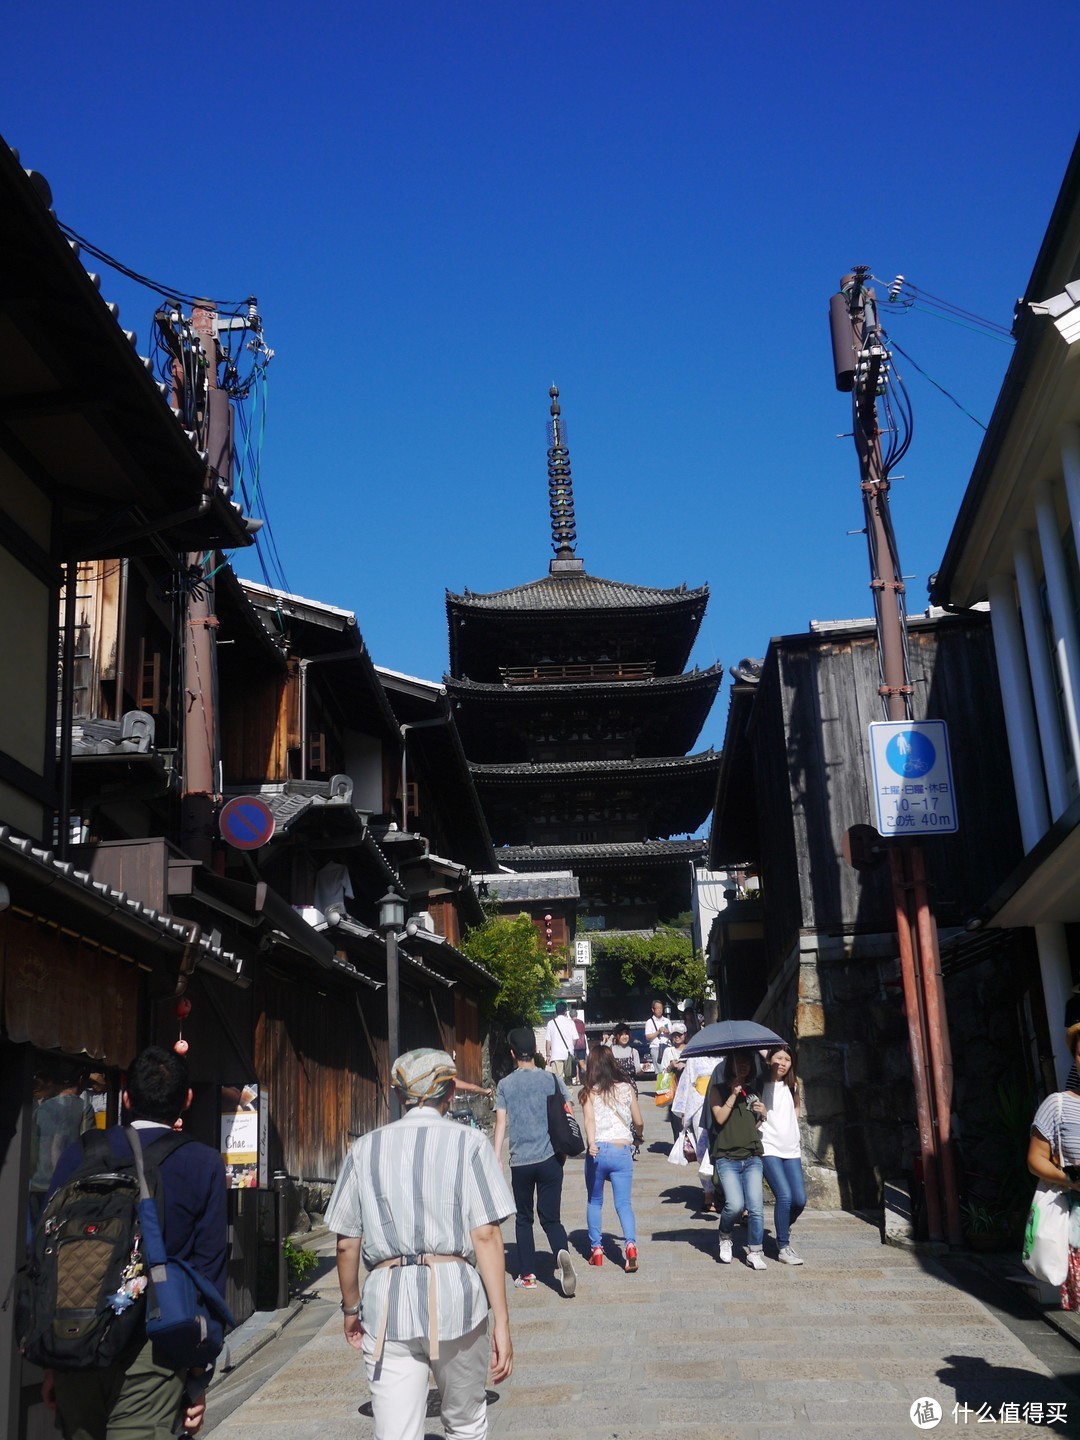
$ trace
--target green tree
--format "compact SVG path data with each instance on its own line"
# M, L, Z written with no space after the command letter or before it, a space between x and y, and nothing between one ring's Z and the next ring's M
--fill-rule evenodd
M707 984L707 974L703 954L694 949L691 939L682 930L669 926L661 926L649 936L592 933L594 961L618 966L623 983L629 988L644 988L671 1001L690 999L698 1003L703 1000Z
M460 948L470 958L488 968L500 981L500 987L488 1003L488 1013L506 1029L516 1025L537 1026L541 1020L540 1003L556 993L559 983L557 965L561 956L548 953L529 915L522 913L516 916L491 915L481 924L470 929L462 940Z

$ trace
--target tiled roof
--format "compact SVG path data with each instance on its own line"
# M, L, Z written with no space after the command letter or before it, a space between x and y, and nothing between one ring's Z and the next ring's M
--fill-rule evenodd
M510 875L503 873L473 874L473 882L486 881L492 897L503 903L577 899L580 895L579 881L570 871Z
M346 777L335 776L329 781L290 781L280 784L228 790L229 794L251 794L263 801L273 814L276 835L284 834L304 816L316 810L332 810L334 814L354 822L359 828L364 821L352 804L352 782Z
M704 770L720 766L720 753L710 749L706 751L682 757L651 757L628 760L611 760L523 763L500 765L472 764L470 768L477 782L524 778L534 779L605 775L627 775L639 778L654 773Z
M501 862L521 870L553 868L557 865L576 864L580 870L588 861L607 860L629 861L684 860L703 857L707 848L706 839L686 839L682 840L654 840L634 842L532 846L528 845L497 848L496 853Z
M582 573L563 576L547 575L535 581L501 591L485 593L466 591L461 595L447 591L447 606L493 610L548 611L568 611L597 609L656 608L698 600L704 603L708 596L708 585L689 591L685 585L669 589L648 587L608 580Z
M181 945L191 943L192 923L160 911L131 898L127 894L93 878L89 872L78 869L73 863L58 860L51 851L33 845L32 841L13 833L8 825L0 825L0 864L6 853L19 858L54 883L62 878L76 896L83 892L88 903L104 902L111 910L140 923L155 935ZM225 950L209 936L201 935L197 944L198 958L205 958L239 976L243 967L243 959L231 951Z
M72 756L89 755L148 755L154 750L155 726L153 716L147 713L135 711L127 713L119 720L89 718L74 721L72 727Z

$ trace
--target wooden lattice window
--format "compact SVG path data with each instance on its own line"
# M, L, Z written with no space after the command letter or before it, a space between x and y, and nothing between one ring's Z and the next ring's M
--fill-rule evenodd
M139 664L136 680L136 705L138 709L156 714L162 710L161 689L161 654L157 650L147 654L147 643L145 639L140 641ZM119 706L124 702L119 696Z

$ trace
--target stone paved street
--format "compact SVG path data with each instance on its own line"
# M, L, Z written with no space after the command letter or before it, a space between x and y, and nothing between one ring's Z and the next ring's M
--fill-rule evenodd
M965 1293L934 1260L881 1244L877 1227L849 1214L807 1212L797 1226L796 1246L807 1262L797 1270L772 1263L760 1274L740 1263L742 1231L736 1231L736 1263L723 1267L716 1262L716 1222L696 1214L694 1174L665 1163L667 1124L644 1095L648 1139L634 1178L642 1268L630 1277L614 1262L618 1246L608 1243L609 1262L597 1271L580 1262L578 1296L566 1301L552 1286L551 1261L541 1253L540 1290L509 1292L516 1371L489 1408L491 1434L499 1440L544 1436L595 1440L792 1440L797 1435L882 1440L918 1435L908 1411L918 1397L934 1397L945 1411L935 1434L1080 1435L1080 1403L991 1311ZM327 1323L224 1420L226 1394L247 1367L213 1393L209 1419L216 1440L370 1440L373 1421L357 1410L368 1399L361 1360L342 1341L332 1274L318 1284ZM575 1249L585 1250L583 1164L568 1161L563 1213ZM1040 1423L1006 1420L1000 1407L1042 1405ZM1064 1406L1067 1420L1048 1422L1052 1406ZM503 1227L513 1265L513 1221ZM952 1418L956 1404L970 1406L969 1417ZM604 1227L618 1226L609 1201ZM428 1433L442 1436L438 1419L431 1419Z

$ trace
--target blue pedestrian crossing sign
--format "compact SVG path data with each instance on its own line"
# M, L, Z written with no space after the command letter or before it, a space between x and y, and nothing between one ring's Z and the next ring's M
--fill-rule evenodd
M873 722L869 726L873 800L877 830L882 836L942 834L956 833L959 828L946 722L938 720Z

